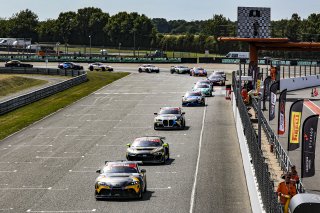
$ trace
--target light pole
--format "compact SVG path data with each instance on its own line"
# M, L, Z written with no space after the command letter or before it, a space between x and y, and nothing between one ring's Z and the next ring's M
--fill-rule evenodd
M59 47L60 43L58 42L57 41L56 46L57 55L60 56L59 49Z
M89 35L90 45L90 58L91 56L91 35Z
M134 58L135 56L135 45L136 47L135 41L136 43L135 35L136 29L134 27L133 32L133 37L134 41L133 39L134 45Z
M121 43L119 41L119 56L120 58L120 53Z

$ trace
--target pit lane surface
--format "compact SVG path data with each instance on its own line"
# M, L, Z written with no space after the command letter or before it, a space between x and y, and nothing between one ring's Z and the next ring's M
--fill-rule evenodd
M15 212L251 212L240 152L231 111L231 103L223 98L224 92L220 87L216 87L215 97L207 98L207 107L184 108L186 115L186 130L180 131L153 131L153 113L158 111L161 106L181 106L181 96L199 79L185 75L173 75L164 72L159 74L135 73L108 86L83 99L4 140L0 144L0 211ZM114 201L96 201L94 197L94 183L97 176L95 171L102 166L105 160L116 160L125 159L126 144L132 142L135 138L144 135L156 135L165 136L167 141L170 145L171 159L167 165L143 165L147 172L148 190L142 201L132 200Z

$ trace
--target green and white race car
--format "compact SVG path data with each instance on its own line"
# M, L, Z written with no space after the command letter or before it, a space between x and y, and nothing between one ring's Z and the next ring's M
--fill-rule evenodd
M190 72L190 68L189 68L185 66L177 65L179 66L171 66L170 71L171 74L177 73L178 74L187 74L185 73L189 74Z

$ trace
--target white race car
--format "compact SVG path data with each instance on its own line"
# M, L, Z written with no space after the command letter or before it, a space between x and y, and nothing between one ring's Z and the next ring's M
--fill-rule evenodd
M88 69L91 71L95 71L93 70L100 71L113 71L113 68L112 67L99 62L97 62L89 64Z
M177 65L179 66L171 66L170 70L171 74L175 73L180 74L185 74L185 73L189 74L190 72L190 68L189 68L185 66Z
M140 72L147 72L149 73L154 72L159 73L160 69L159 71L159 68L153 65L149 64L145 64L141 66L138 68L139 73Z

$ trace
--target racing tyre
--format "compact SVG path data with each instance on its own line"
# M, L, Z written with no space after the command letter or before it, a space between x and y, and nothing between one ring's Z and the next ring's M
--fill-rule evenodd
M104 67L102 67L102 71L106 71L106 68Z
M89 67L89 70L92 71L93 71L93 67Z
M143 192L142 194L143 189L141 189L138 196L138 199L141 200L143 199ZM140 187L142 188L141 184Z
M158 73L159 73L159 69L158 71L155 72Z
M174 71L172 70L169 72L172 74L174 74Z
M140 69L137 71L140 73L143 71Z
M144 192L148 191L147 190L147 180L145 183Z

